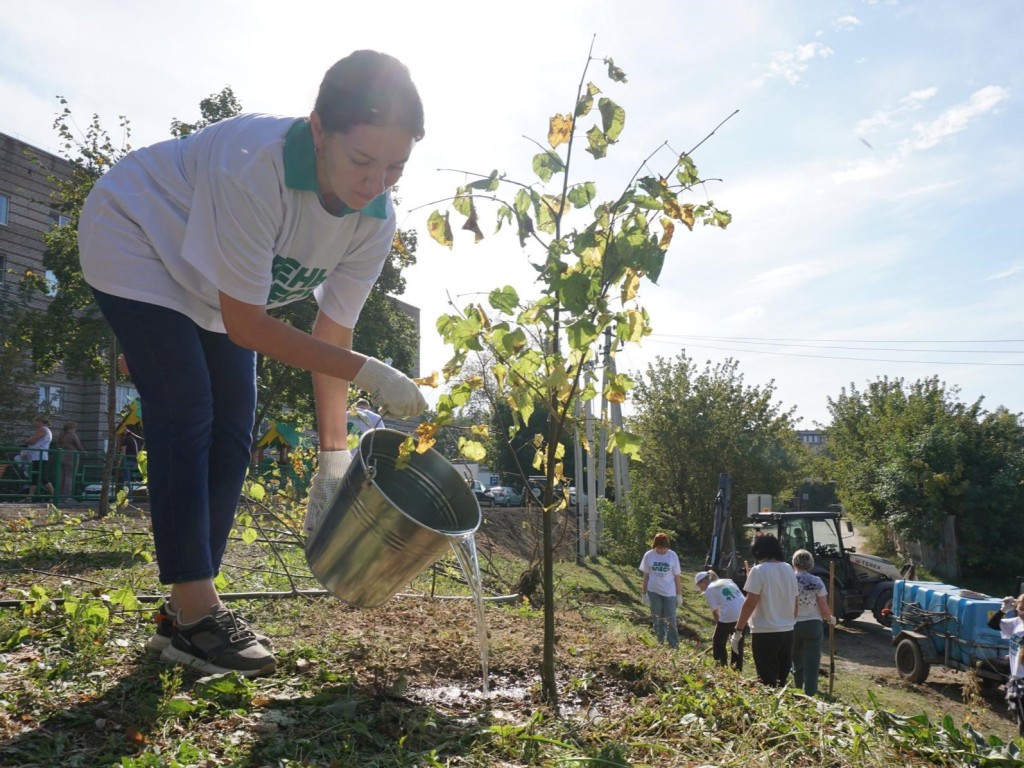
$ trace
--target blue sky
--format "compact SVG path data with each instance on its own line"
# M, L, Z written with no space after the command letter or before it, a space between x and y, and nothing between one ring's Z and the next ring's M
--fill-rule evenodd
M619 355L620 369L641 370L655 355L670 356L685 348L698 363L735 356L749 385L776 384L778 400L796 408L805 428L828 420L827 400L852 382L861 387L878 376L938 377L961 388L961 397L1024 412L1024 223L1024 109L1024 4L1013 0L969 3L920 0L646 2L388 3L386 15L345 3L195 2L159 3L9 2L0 35L0 130L53 150L56 95L64 95L82 124L95 112L112 131L122 113L132 120L134 146L166 138L172 118L193 119L200 99L230 84L248 111L308 114L323 70L353 49L368 47L393 53L408 64L425 100L428 130L401 183L400 226L421 230L419 257L404 298L423 310L422 368L439 368L448 355L430 329L451 295L461 303L504 283L526 284L531 274L516 239L499 234L476 246L462 238L452 252L434 245L424 233L431 202L451 194L464 176L438 168L488 173L493 167L528 182L534 146L524 136L544 140L549 115L570 110L592 36L596 56L611 56L630 78L626 85L612 85L595 69L590 76L626 110L626 129L604 162L582 161L574 178L594 180L601 198L614 197L646 156L664 141L677 150L689 149L735 109L741 110L694 155L712 198L735 216L730 229L677 233L659 284L642 291L655 335Z

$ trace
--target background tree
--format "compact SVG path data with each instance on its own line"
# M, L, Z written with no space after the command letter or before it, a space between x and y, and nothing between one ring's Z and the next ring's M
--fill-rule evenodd
M958 401L959 390L933 377L907 384L903 379L879 378L861 392L853 385L828 403L833 420L827 435L840 500L853 515L889 528L908 539L937 544L947 516L955 516L959 569L969 566L973 574L996 578L1016 571L1024 533L1018 523L1024 507L1024 432L1020 416L1001 409L991 414L983 412L981 398L970 404Z
M733 515L738 525L745 514L745 505L739 503L749 493L779 494L792 491L801 476L805 455L794 432L793 409L785 410L775 399L774 381L762 387L746 385L735 359L699 369L684 352L673 359L657 358L637 381L633 396L636 412L629 424L644 442L644 470L635 474L633 506L653 527L633 532L639 536L631 560L644 551L655 527L675 532L678 541L703 547L710 541L713 523L712 511L721 471L733 476Z
M608 328L623 342L637 341L650 332L647 315L637 298L644 279L656 283L678 222L692 229L697 222L724 228L732 218L709 201L689 202L687 195L705 186L688 152L677 153L665 143L648 157L618 195L601 203L594 183L572 181L573 152L581 140L594 160L602 159L619 139L625 124L625 111L586 77L592 62L602 63L612 84L625 82L627 76L612 60L588 56L574 99L567 112L548 119L547 145L536 142L541 151L533 157L532 166L540 182L526 183L498 174L459 173L475 180L457 189L451 205L478 242L483 237L478 206L496 205L497 228L513 228L537 273L536 297L528 297L509 284L489 292L487 302L455 307L438 321L438 330L455 353L443 370L446 382L457 377L469 354L485 351L494 361L491 369L500 398L511 406L512 433L529 424L539 402L546 404L549 414L545 430L533 437L535 471L547 475L542 529L544 610L544 638L541 665L542 699L557 711L553 569L553 515L565 508L566 499L554 495L555 484L564 477L565 429L578 400L597 397L597 383L590 365L594 357L593 346ZM438 399L436 423L420 425L416 449L425 450L434 444L436 434L484 383L481 376L461 380ZM428 220L428 230L438 243L453 246L450 212L433 211ZM633 383L621 373L607 381L604 396L621 403ZM623 429L612 433L611 443L627 454L637 454L638 439ZM480 440L460 440L465 457L482 459L486 448ZM647 169L662 149L670 155L667 172L658 175ZM414 450L411 439L404 450Z

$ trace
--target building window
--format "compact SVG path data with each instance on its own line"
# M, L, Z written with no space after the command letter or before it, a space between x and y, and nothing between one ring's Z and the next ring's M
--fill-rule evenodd
M7 225L9 217L9 202L10 200L9 196L0 194L0 225Z
M71 223L70 217L64 215L56 212L51 212L50 217L51 222L54 227L66 226Z
M41 384L38 389L39 397L38 403L40 412L51 413L63 413L63 405L64 387L56 385Z

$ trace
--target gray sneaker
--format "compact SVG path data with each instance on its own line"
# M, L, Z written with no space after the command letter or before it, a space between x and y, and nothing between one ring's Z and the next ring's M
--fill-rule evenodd
M165 601L160 607L154 617L155 625L155 630L145 643L145 648L149 651L159 654L170 644L173 636L175 623L177 616L176 612L170 607L169 603ZM272 649L272 642L268 636L254 630L255 640L268 649ZM235 612L235 620L242 629L253 629L246 620L239 614Z
M254 677L272 673L276 667L276 658L259 643L253 630L231 610L218 606L212 614L190 625L175 624L170 643L161 651L161 658L166 661L180 663L209 674L227 673L233 671L245 677Z

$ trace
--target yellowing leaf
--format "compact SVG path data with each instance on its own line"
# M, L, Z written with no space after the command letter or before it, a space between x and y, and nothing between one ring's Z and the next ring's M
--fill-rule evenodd
M416 446L416 452L420 454L424 454L436 444L436 435L439 429L439 425L432 423L421 423L416 430L417 443Z
M478 436L485 437L489 436L490 432L489 426L485 424L480 425L472 425L470 428L471 433Z
M391 249L395 251L401 256L408 257L410 254L398 232L397 231L393 238Z
M570 139L573 125L572 116L567 114L563 115L557 113L550 118L548 139L550 146L554 149L563 144L567 143Z
M441 382L441 377L439 371L434 371L428 376L413 379L414 383L421 386L428 386L432 388L437 388Z
M256 483L252 483L249 488L249 496L256 501L263 501L266 496L266 490L263 485Z
M256 530L252 528L247 528L243 530L241 537L244 543L249 544L253 544L257 540L258 534Z
M408 436L399 447L399 452L396 461L396 470L401 471L407 467L414 451L414 445L412 437Z
M667 250L671 243L674 233L674 223L669 219L666 218L661 220L661 222L663 229L663 234L659 242L659 249Z
M430 214L428 221L428 232L433 239L442 245L452 248L453 244L453 238L449 220L449 215L447 211L443 215L436 210Z
M631 270L627 270L625 279L623 282L621 290L621 298L623 303L628 302L635 298L638 292L640 284L640 279L638 275Z

